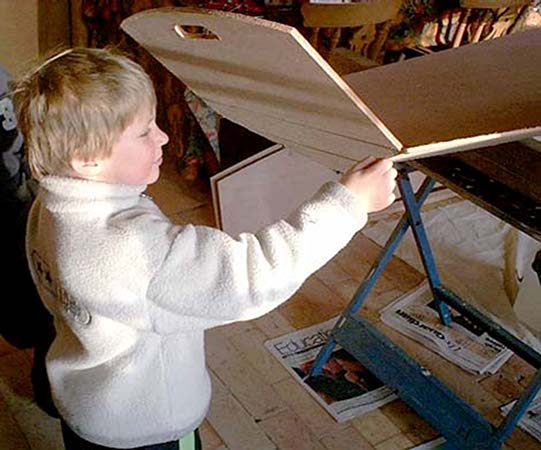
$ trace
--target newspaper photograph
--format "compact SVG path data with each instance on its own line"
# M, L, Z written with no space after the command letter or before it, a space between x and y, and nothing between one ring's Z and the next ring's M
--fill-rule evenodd
M518 426L537 440L541 442L541 395L538 395L530 404L523 416L518 423ZM516 401L513 401L500 407L501 412L505 417L516 403Z
M333 318L325 322L267 341L265 346L322 406L337 422L341 422L375 409L398 398L390 387L386 386L345 350L339 346L336 347L319 375L310 376L309 372L319 352L327 340L337 318Z
M514 354L502 344L490 336L464 316L449 308L452 315L452 322L450 326L445 326L441 321L429 286L426 282L381 310L379 315L384 323L416 341L457 365L470 373L485 374L493 374Z

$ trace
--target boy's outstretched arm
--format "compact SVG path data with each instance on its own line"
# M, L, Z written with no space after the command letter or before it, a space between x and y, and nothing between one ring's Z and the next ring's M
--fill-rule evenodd
M244 233L235 238L213 228L197 226L173 227L166 234L155 230L153 248L163 245L163 253L166 257L157 269L148 289L149 307L157 331L171 331L170 327L206 328L238 320L249 320L265 314L289 298L309 276L340 251L366 222L368 213L382 209L393 202L396 172L390 161L370 159L354 167L338 182L327 183L315 194L287 217L254 233ZM164 310L171 314L171 320L162 320ZM167 237L166 241L158 245L158 236Z

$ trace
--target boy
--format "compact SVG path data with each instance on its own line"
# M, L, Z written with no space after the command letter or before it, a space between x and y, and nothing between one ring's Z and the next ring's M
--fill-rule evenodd
M306 278L337 253L366 222L366 213L384 208L392 202L396 173L388 159L375 162L363 170L352 170L338 183L329 183L289 217L254 234L244 234L235 239L218 230L206 227L173 225L142 191L158 179L163 147L169 138L155 123L156 100L150 79L138 65L122 56L98 49L71 49L58 54L21 79L15 88L15 100L20 126L27 143L29 166L41 185L28 221L27 248L32 274L43 302L55 317L56 338L47 356L47 370L56 406L63 421L64 438L68 449L139 448L151 449L180 448L178 438L190 439L204 418L210 402L210 379L205 368L203 331L207 328L262 316L288 299Z

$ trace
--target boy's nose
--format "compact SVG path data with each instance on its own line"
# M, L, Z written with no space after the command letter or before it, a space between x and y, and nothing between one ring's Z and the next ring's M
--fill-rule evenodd
M159 145L162 146L166 145L169 141L169 136L160 128L158 128L159 132L158 139Z

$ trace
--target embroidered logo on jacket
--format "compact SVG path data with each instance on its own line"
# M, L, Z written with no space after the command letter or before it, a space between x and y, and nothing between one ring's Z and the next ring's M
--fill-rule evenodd
M36 275L39 286L53 299L59 302L66 313L77 322L84 325L88 325L91 321L91 316L88 310L82 305L71 297L59 284L53 277L49 266L45 260L40 256L38 252L34 250L31 258L33 267Z

